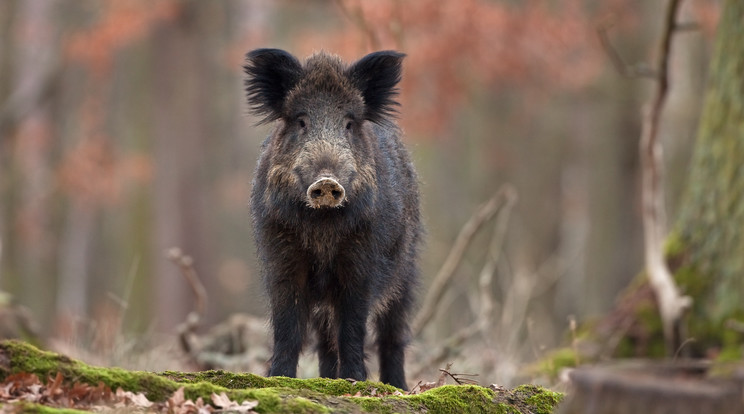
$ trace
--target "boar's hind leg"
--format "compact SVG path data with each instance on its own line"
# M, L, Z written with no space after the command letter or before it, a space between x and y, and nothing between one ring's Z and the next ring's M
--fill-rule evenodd
M322 310L315 316L314 323L318 339L317 351L319 360L319 373L320 377L331 378L338 378L339 362L339 358L338 349L336 343L336 336L337 330L333 328L335 327L331 310Z
M385 309L379 313L375 321L376 325L376 341L378 349L380 372L380 381L407 391L407 386L404 372L405 348L407 344L409 335L408 316L411 303L410 292L406 288L400 297L390 301Z
M305 339L308 313L303 295L296 291L293 284L288 283L281 286L276 286L271 293L272 299L272 319L274 342L274 347L269 376L279 376L296 377L299 356Z

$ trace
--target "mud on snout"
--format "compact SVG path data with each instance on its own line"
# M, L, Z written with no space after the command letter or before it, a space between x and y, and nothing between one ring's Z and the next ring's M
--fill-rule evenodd
M348 200L348 187L356 173L353 156L348 148L322 141L315 141L307 144L298 158L294 170L300 177L300 182L308 184L305 190L306 205L311 208L341 208Z
M307 190L307 201L309 206L313 208L336 207L340 207L345 200L346 194L344 187L333 177L322 177L310 185Z

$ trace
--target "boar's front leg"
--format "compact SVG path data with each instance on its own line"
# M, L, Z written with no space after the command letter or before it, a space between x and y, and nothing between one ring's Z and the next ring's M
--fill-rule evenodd
M301 270L288 266L286 262L281 272L277 274L270 275L269 290L271 305L271 318L273 329L274 347L269 376L279 376L296 377L299 356L306 336L309 309L305 289L306 278Z
M339 378L350 378L362 381L367 379L367 373L364 358L364 344L366 332L366 323L369 312L369 294L366 287L357 285L347 287L341 295L340 302L336 313L338 317L338 342L340 367Z
M404 370L405 350L408 340L409 330L407 317L410 311L412 301L410 289L407 285L402 290L399 297L390 300L388 304L376 318L377 347L378 347L380 370L380 381L402 389L407 390Z

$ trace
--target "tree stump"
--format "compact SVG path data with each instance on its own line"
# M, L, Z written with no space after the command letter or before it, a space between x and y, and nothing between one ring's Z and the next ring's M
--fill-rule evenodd
M561 406L557 413L566 414L689 414L705 414L744 413L744 372L735 370L722 377L710 377L712 364L702 361L667 362L635 361L624 361L607 365L578 368L569 375L572 389L567 399Z

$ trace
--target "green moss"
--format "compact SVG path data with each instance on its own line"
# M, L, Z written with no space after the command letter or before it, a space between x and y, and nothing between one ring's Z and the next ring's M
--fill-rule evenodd
M302 397L297 397L288 402L287 407L287 412L292 413L328 413L332 411L330 409L322 405L309 400Z
M545 414L552 412L562 398L562 394L553 392L538 386L528 385L518 387L511 391L505 391L495 392L487 388L471 385L456 386L452 384L432 389L417 395L395 396L388 396L383 398L367 397L354 397L353 399L364 411L379 413L400 413L411 412L448 413L471 412L501 414L524 414L528 413Z
M667 258L678 258L687 255L687 249L686 244L682 241L682 237L678 231L671 231L667 236L664 241L663 252Z
M138 371L128 371L117 368L108 368L92 367L75 360L49 352L41 351L26 343L15 341L1 341L0 346L0 360L7 359L7 364L0 363L0 380L10 374L20 372L34 373L41 378L45 378L57 372L61 372L65 378L74 381L91 384L102 382L113 389L120 387L126 391L144 392L150 401L165 401L174 391L183 385L185 398L195 400L200 397L208 402L212 393L228 392L231 399L241 401L248 399L259 401L260 412L269 412L292 407L308 407L304 401L296 402L287 390L282 388L261 388L229 389L218 384L193 380L175 381L163 375ZM186 377L191 374L177 375L171 372L170 377Z
M80 362L58 354L42 351L26 343L18 341L3 341L0 346L0 354L12 355L12 363L8 366L0 365L0 375L3 379L9 374L21 372L33 373L42 378L60 372L66 378L76 381L92 384L105 383L113 389L120 387L125 390L130 391L145 389L147 397L154 401L160 401L177 389L175 383L145 372L129 371L117 368L109 368L103 369L89 366Z
M178 387L183 387L185 399L195 400L199 398L209 402L211 394L225 392L230 399L239 402L246 400L259 401L256 411L263 413L278 412L303 413L354 412L359 411L389 413L419 412L440 413L460 412L507 413L542 413L551 404L555 405L559 397L552 398L549 391L533 386L519 387L513 392L498 392L478 386L443 386L415 395L392 395L398 389L383 384L365 381L351 382L344 380L314 379L305 380L279 377L265 378L251 374L236 374L223 371L210 371L195 373L168 372L152 373L111 368L92 367L78 361L52 353L41 351L30 345L16 341L0 341L0 381L12 373L23 372L33 373L42 378L53 376L58 372L62 373L66 380L92 384L104 383L113 389L120 387L125 390L144 393L153 402L164 402ZM61 412L51 408L33 405L22 412Z
M744 356L742 352L741 346L729 346L723 348L716 358L716 362L737 362L741 361Z
M496 414L523 414L522 412L510 405L502 403L498 403L497 407L495 411Z
M688 264L684 264L674 270L674 278L682 294L693 297L702 297L711 289L711 279L703 276L695 267Z
M492 403L494 396L494 392L489 389L477 386L469 385L462 386L446 385L432 389L420 394L406 397L409 403L418 406L422 405L426 407L432 412L450 413L463 412L479 412L486 413L491 412L494 406Z
M384 401L380 398L370 397L352 397L351 400L358 404L358 405L363 411L384 414L389 414L408 411L407 405L405 404L397 409L393 408L392 401L388 400Z
M726 327L727 320L744 320L744 311L738 310L723 314L717 310L717 306L711 304L709 299L717 288L716 279L702 272L697 265L693 265L689 252L690 248L679 232L675 231L670 234L667 241L667 256L674 274L674 278L682 293L693 298L692 306L685 316L688 337L695 340L685 345L693 356L702 357L708 356L711 349L720 349L717 359L729 361L740 360L742 356L741 342L744 338L741 333Z
M550 414L563 398L563 394L555 392L533 385L521 385L513 390L514 393L530 395L523 399L531 408L530 411L535 414Z
M500 391L496 397L496 401L506 405L502 412L505 413L515 412L519 413L546 414L553 412L553 411L563 398L563 394L551 391L539 386L533 385L522 385L510 390Z
M577 359L576 351L571 347L564 347L552 351L529 368L528 371L538 375L545 375L552 379L556 379L562 370L565 368L575 367Z
M283 377L264 377L253 374L238 374L220 370L213 370L193 373L185 373L169 371L159 374L176 382L188 383L207 382L230 389L261 388L274 388L307 389L329 395L342 395L359 393L364 396L376 394L390 394L399 390L391 385L367 381L358 381L352 382L341 379L332 379L322 378L302 379Z
M663 330L660 316L655 302L649 301L638 304L636 311L636 319L639 325L637 328L642 343L635 347L632 351L636 354L640 351L643 356L657 358L663 358L666 354L666 349L663 334ZM631 354L626 356L639 356Z

